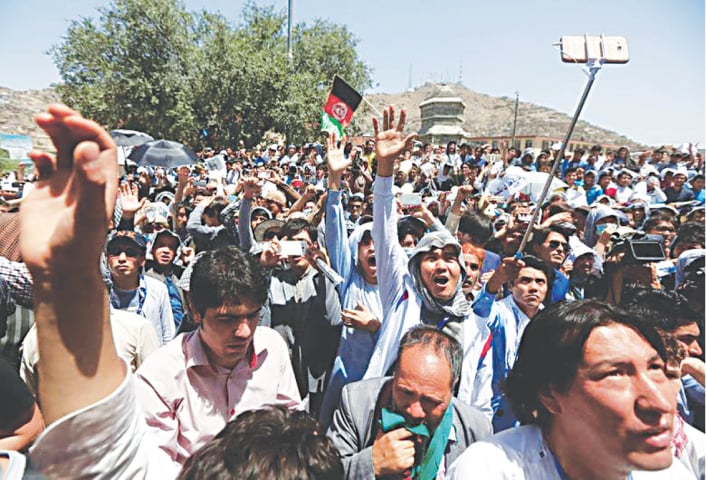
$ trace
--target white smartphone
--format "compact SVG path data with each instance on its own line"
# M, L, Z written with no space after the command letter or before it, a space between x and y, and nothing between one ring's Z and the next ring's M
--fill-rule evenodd
M596 36L582 35L584 36L562 36L560 41L562 61L568 63L585 63L590 59L602 59L605 63L624 64L629 61L628 43L625 37L600 35Z
M280 241L280 247L279 251L280 255L284 256L297 257L302 256L305 254L307 247L307 243L303 241L296 240L294 241Z
M405 193L400 195L399 200L403 208L417 207L422 204L422 197L420 193Z

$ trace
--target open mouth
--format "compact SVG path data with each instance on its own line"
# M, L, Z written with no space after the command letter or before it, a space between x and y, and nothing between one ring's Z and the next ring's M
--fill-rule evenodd
M442 288L447 286L449 282L449 278L443 275L433 276L432 280L437 286L442 287Z
M371 266L376 266L376 259L375 255L372 255L368 257L368 265Z

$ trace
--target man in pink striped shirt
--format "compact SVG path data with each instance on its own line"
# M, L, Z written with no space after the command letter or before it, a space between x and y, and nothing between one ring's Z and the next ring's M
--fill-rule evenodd
M267 298L269 279L255 258L239 249L231 248L204 252L198 260L191 276L190 296L191 312L198 327L195 331L183 334L149 357L137 372L137 397L152 435L160 449L172 461L180 464L217 434L229 420L243 412L271 404L283 404L290 407L296 407L301 401L285 342L274 330L258 325L262 306Z

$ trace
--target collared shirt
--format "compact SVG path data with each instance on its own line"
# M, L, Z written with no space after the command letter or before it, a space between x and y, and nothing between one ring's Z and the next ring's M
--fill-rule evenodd
M32 308L32 279L28 269L24 263L11 261L5 257L0 256L0 277L6 281L11 295L17 304L30 308Z
M502 389L502 385L514 364L524 330L531 320L518 306L511 294L499 301L495 301L495 297L487 292L484 287L476 299L473 306L474 311L479 317L484 319L492 334L493 378L492 383L493 393L492 406L495 415L493 419L494 432L497 432L515 426L516 420Z
M261 408L269 404L283 404L293 408L301 402L286 345L277 332L265 327L257 327L252 344L252 355L242 360L231 370L212 365L208 359L200 338L199 330L181 335L149 357L136 373L137 380L137 397L150 430L160 449L173 462L180 464L222 430L228 421L244 411Z
M154 278L140 275L139 286L135 291L121 291L113 288L110 294L111 303L114 308L139 314L148 319L153 326L161 344L164 345L173 339L176 332L169 296L166 285Z

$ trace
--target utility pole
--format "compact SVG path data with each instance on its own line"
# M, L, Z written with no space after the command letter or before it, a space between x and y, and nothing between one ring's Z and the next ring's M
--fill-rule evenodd
M515 94L516 94L514 110L514 118L512 132L512 136L511 140L510 147L514 147L514 145L516 134L517 119L519 102L519 92L516 91Z
M289 63L291 64L293 60L292 43L292 6L293 0L288 0L288 4L287 27L287 54Z

